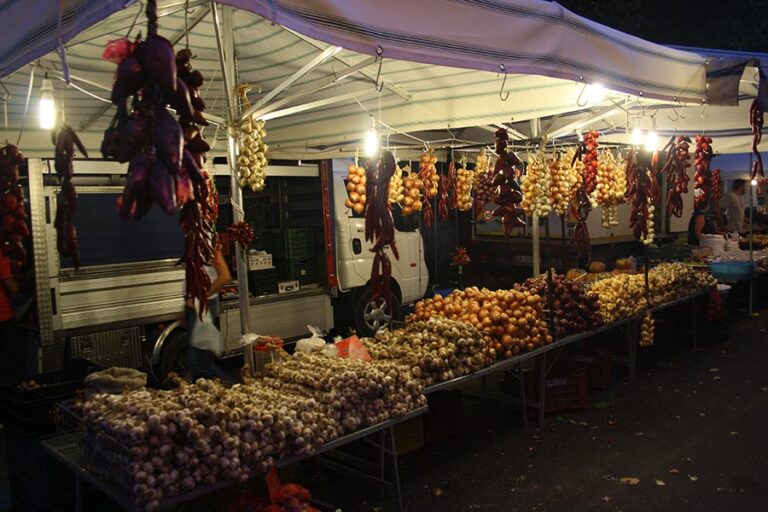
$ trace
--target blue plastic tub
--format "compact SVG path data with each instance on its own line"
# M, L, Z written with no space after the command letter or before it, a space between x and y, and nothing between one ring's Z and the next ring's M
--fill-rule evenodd
M456 288L452 288L437 287L433 288L433 294L438 294L442 296L444 298L451 294L455 289Z
M719 262L713 262L710 266L712 275L717 279L721 281L737 281L748 280L752 275L754 266L752 262L729 261L723 261Z

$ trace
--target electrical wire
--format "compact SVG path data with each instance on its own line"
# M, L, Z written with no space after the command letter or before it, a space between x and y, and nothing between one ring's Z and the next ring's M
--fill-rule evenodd
M27 95L26 97L24 113L22 118L19 133L16 144L16 146L20 145L20 144L24 130L26 117L27 117L29 106L34 83L34 76L35 70L38 65L39 64L35 63L31 66L30 77Z

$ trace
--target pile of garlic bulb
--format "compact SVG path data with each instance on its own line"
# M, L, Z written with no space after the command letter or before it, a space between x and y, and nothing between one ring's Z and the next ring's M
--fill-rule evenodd
M552 183L551 188L553 207L557 214L563 216L568 214L570 209L571 201L575 195L581 183L582 179L583 164L580 159L574 160L576 152L575 148L572 148L560 154L559 159L553 159L550 163L550 171Z
M648 208L647 231L647 235L643 237L642 234L640 240L644 245L650 245L654 242L655 232L655 221L654 223L655 215L654 216L655 209L654 202L652 194L648 194L647 200ZM649 176L652 174L652 170L648 169L647 172ZM653 177L650 178L653 180Z
M241 121L239 139L239 156L237 161L238 165L239 183L241 187L250 187L254 192L263 190L265 185L266 169L268 162L267 153L269 148L264 141L266 135L265 124L263 120L251 118L247 118Z
M405 191L403 177L403 173L407 176L410 171L409 167L401 168L398 164L394 173L393 174L388 187L388 204L392 205L394 204L398 204L402 206L403 201L405 197Z
M649 347L654 345L655 333L655 322L651 313L649 311L642 319L641 324L639 344L642 347Z
M599 156L598 163L597 182L596 187L590 197L593 206L601 206L602 212L602 227L609 228L618 225L618 205L624 203L626 199L625 196L627 186L625 173L623 167L618 163L616 158L612 152L605 151Z
M548 215L552 208L552 202L550 182L551 181L549 169L546 163L546 156L542 150L529 156L525 177L521 185L523 196L521 206L527 215L542 217Z

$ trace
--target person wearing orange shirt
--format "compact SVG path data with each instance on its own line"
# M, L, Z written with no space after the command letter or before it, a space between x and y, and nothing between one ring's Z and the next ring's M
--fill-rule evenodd
M11 263L9 258L0 252L0 381L14 380L21 377L23 369L23 355L20 345L20 335L11 302L11 298L19 292L19 284L11 270Z

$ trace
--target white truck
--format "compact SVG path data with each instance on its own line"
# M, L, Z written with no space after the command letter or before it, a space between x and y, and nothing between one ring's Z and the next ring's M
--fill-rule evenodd
M82 263L78 271L58 255L53 221L59 189L50 159L28 159L28 176L36 295L40 330L39 371L57 370L69 358L82 357L104 365L119 365L152 369L158 377L185 366L187 337L178 320L182 307L183 269L176 265L181 252L181 235L177 216L167 216L154 207L142 221L120 220L114 205L125 179L126 166L115 162L96 160L75 160L74 167L79 206L74 221L78 231ZM326 330L354 327L359 333L369 334L386 325L400 314L400 305L415 302L425 294L429 278L425 262L422 237L412 220L396 216L396 241L401 259L393 260L392 279L395 303L390 315L381 301L372 302L369 284L372 256L363 234L364 218L356 217L344 206L346 170L350 160L326 160L319 163L298 165L270 165L267 169L267 186L262 193L244 193L243 206L248 221L255 225L258 247L262 227L265 233L286 232L299 228L311 234L312 249L305 260L311 271L304 275L299 289L288 293L264 293L250 296L250 317L252 333L277 335L287 340L307 335L307 324ZM237 291L231 289L220 299L219 318L223 358L239 353L240 324ZM232 221L228 189L230 181L226 164L212 166L220 196L220 231Z

